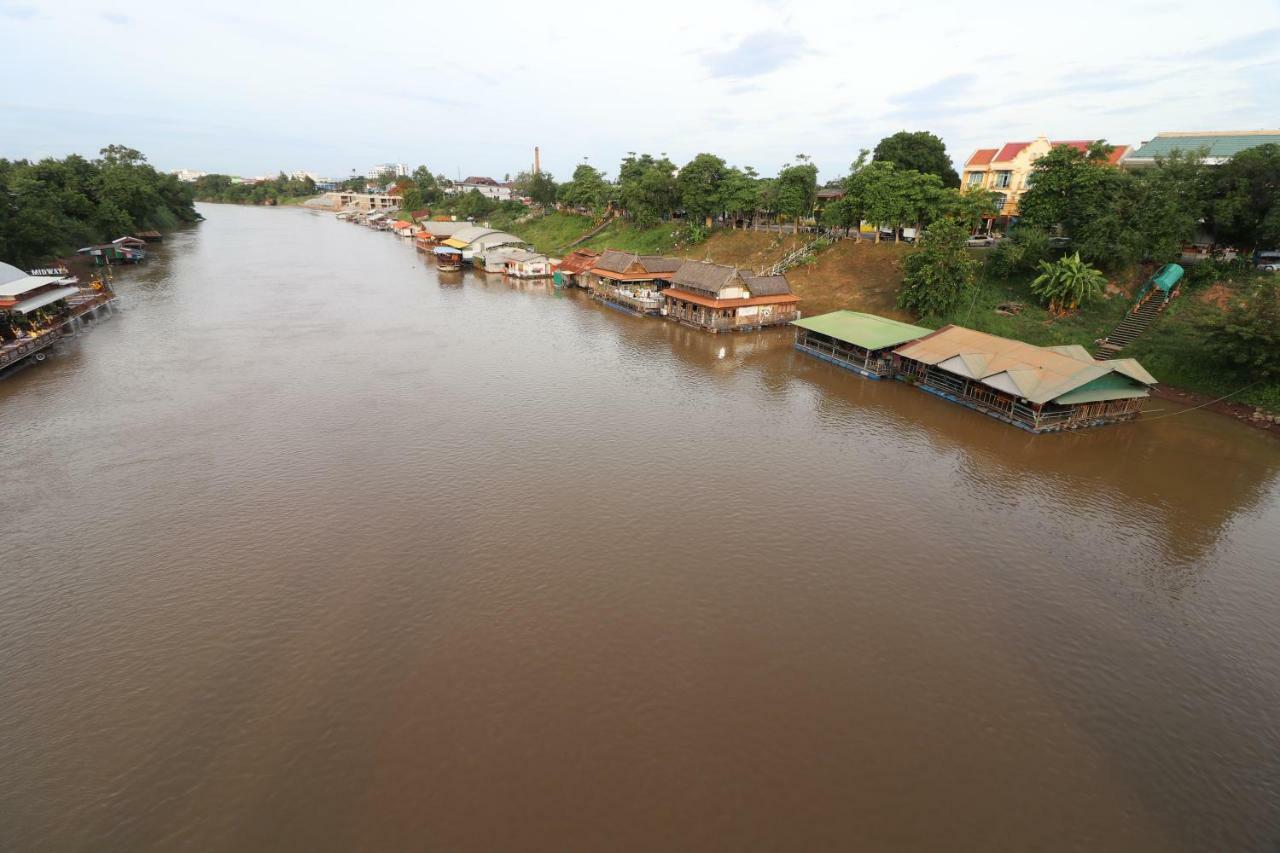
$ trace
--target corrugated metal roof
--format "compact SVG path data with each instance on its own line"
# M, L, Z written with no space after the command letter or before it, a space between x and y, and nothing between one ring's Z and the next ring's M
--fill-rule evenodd
M1118 374L1143 385L1155 384L1155 380L1133 359L1119 360L1128 364L1080 359L1077 352L1064 353L1058 348L1045 348L956 326L947 326L923 338L900 347L895 351L901 356L979 381L994 388L1015 393L1033 403L1048 403L1107 374ZM1145 396L1145 389L1134 387L1129 396Z
M22 278L28 277L29 273L8 263L0 262L0 284L7 283Z
M560 263L558 269L562 272L568 274L580 273L593 268L600 254L587 250L576 250L564 258Z
M66 276L32 276L6 264L2 266L18 272L18 276L3 281L0 285L0 297L15 297L27 292L62 280ZM6 274L9 270L0 270L0 275Z
M1168 156L1176 150L1192 153L1202 148L1208 148L1207 156L1216 159L1226 159L1234 156L1242 151L1265 144L1280 144L1280 130L1262 130L1256 131L1189 133L1177 132L1163 132L1127 155L1126 161L1145 160Z
M77 293L80 289L75 286L67 286L44 292L19 302L8 310L15 313L25 314Z
M527 262L540 260L545 261L547 260L546 256L539 253L520 249L512 249L507 254L508 260L520 262ZM493 250L496 251L503 251L503 249Z
M797 320L791 324L870 350L876 350L898 346L929 334L932 330L880 316L845 310L833 312Z
M464 229L474 227L468 223L464 222L442 221L428 221L421 224L424 229L437 238L444 237L450 237L455 235Z

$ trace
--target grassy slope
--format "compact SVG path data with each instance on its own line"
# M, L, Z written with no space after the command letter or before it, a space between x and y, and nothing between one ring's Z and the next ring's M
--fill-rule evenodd
M534 215L520 220L507 220L496 217L489 220L492 226L510 231L533 244L538 251L555 256L562 254L564 247L591 228L591 218L584 216L557 212L541 216Z
M618 219L579 247L597 250L612 249L645 254L664 254L704 259L756 269L776 262L794 243L794 238L764 232L742 231L717 231L705 242L686 246L679 241L683 223L669 222L646 228L640 228ZM589 217L557 212L540 217L536 216L522 220L490 220L493 226L507 229L532 243L538 251L557 256L563 254L567 245L591 229L592 221Z

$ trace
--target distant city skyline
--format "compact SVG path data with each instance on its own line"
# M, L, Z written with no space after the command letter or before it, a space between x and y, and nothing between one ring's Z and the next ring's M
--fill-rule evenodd
M204 8L140 0L124 10L82 0L53 4L0 0L0 20L8 37L0 67L13 85L1 96L0 157L85 156L115 142L140 149L157 168L255 175L302 170L341 180L386 160L455 177L476 174L502 177L531 167L534 145L541 146L543 168L564 181L584 159L613 177L627 151L666 154L679 165L705 150L770 175L800 152L812 156L825 181L842 175L859 150L898 130L929 130L942 137L957 165L975 148L1010 140L1101 138L1133 146L1163 131L1260 129L1280 124L1280 6L1273 0L1240 0L1227 15L1211 16L1189 2L1124 6L1084 1L1063 12L1030 4L1006 21L939 1L864 12L845 4L756 0L739 4L651 2L642 14L601 5L584 17L576 5L555 0L536 6L501 2L485 7L485 29L499 36L481 50L466 40L432 39L420 59L401 36L432 31L439 10L420 6L359 8L317 0L305 16L239 0ZM102 50L66 51L51 62L47 47L93 27ZM383 37L395 41L395 58L380 62L361 56L354 45ZM566 47L577 60L545 62L542 54L564 56ZM1193 43L1185 23L1196 20ZM587 59L580 46L597 45Z

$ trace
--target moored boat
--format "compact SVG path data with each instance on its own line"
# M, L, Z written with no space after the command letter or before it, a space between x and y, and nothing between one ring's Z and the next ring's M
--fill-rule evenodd
M452 271L461 269L463 261L463 256L460 250L452 247L444 246L438 246L433 249L434 256L437 266L440 270Z

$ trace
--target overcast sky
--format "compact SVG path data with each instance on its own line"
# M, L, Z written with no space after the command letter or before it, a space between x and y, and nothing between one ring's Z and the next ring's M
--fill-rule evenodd
M613 177L626 151L666 153L679 164L704 150L770 175L799 152L813 156L826 180L841 175L860 149L899 129L930 130L942 136L954 161L963 161L974 148L1041 135L1137 143L1163 130L1250 129L1280 126L1280 0L1233 0L1215 7L1199 2L939 3L757 2L534 3L304 2L141 0L111 5L73 0L0 0L0 81L0 157L93 154L110 142L138 147L160 169L186 168L251 175L301 168L340 178L385 160L427 165L435 172L501 176L530 167L533 145L541 145L543 167L564 180L584 157Z

